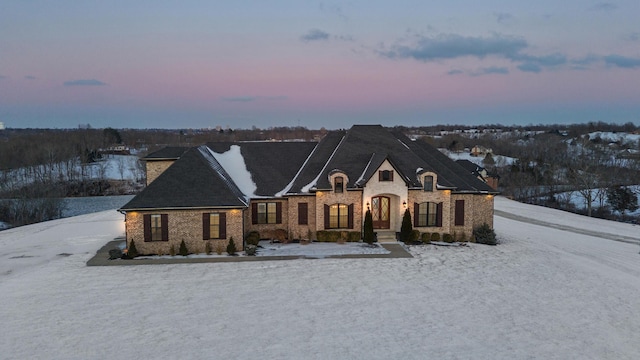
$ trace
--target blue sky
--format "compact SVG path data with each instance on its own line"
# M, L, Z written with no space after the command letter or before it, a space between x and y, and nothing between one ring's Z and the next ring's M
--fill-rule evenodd
M200 1L9 1L0 3L0 120L10 127L72 127L88 123L95 127L192 128L223 126L238 128L303 125L312 128L336 128L365 123L412 126L445 123L468 124L498 123L507 124L570 123L595 121L640 123L640 1L542 1L532 2L496 1L451 1L439 3L420 1L239 1L227 3Z

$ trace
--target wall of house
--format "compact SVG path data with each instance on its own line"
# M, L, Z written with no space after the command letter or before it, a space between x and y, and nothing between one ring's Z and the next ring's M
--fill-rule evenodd
M343 193L336 193L332 191L320 191L316 192L315 213L315 218L316 230L325 230L324 209L325 204L330 205L338 203L349 205L349 204L353 204L354 213L353 216L353 229L345 229L343 230L356 231L361 231L364 218L364 215L362 205L362 191L358 190L345 190ZM330 230L337 230L335 229L327 229Z
M450 233L453 234L455 232L457 236L461 236L464 233L467 240L472 238L473 229L481 225L485 222L493 228L493 195L467 194L453 194L451 198L449 215L451 220L451 224ZM465 200L465 217L464 226L455 226L454 218L455 216L455 200Z
M288 198L288 215L289 233L293 239L308 240L316 240L316 196L292 196ZM298 203L308 203L308 225L298 225Z
M289 234L289 218L288 211L289 203L288 199L253 199L244 213L245 229L245 235L251 231L259 231L261 239L280 239L283 231L287 238ZM282 221L278 224L252 224L252 203L259 203L261 202L274 202L282 204Z
M162 173L176 161L174 160L147 160L145 165L146 171L146 185L148 185L158 177Z
M385 161L377 170L364 187L362 197L362 206L366 210L366 203L371 204L371 198L375 196L390 196L390 231L400 231L403 216L405 209L402 203L406 202L408 207L408 189L405 181L389 162ZM385 170L394 171L393 181L379 181L378 171L383 171Z
M223 246L225 251L229 240L232 236L238 251L243 250L243 238L242 209L228 209L220 210L212 209L210 210L168 210L127 212L125 217L126 225L127 247L135 239L136 248L139 254L169 254L171 245L178 252L181 241L184 240L189 251L193 253L204 253L207 241L211 243L211 248L214 252L216 246ZM168 241L144 241L144 227L143 214L168 214ZM226 239L203 240L203 213L211 213L214 212L226 213Z
M436 190L431 192L420 189L411 189L409 193L408 207L412 216L412 224L413 224L415 215L414 212L414 204L416 203L431 202L443 204L442 215L442 227L415 227L413 228L422 232L427 232L431 233L436 232L442 234L451 232L451 224L453 224L451 213L452 201L451 190Z

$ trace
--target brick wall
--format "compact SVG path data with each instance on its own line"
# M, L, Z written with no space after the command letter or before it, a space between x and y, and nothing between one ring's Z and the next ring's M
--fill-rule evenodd
M146 185L149 185L153 181L170 166L176 161L174 160L157 160L153 161L148 159L146 162L146 177L147 181Z
M223 243L226 252L226 245L232 236L239 252L243 249L242 209L230 209L218 210L212 209L210 210L175 210L128 212L126 216L126 224L127 246L131 240L135 240L136 248L140 254L168 254L172 245L177 253L182 239L191 253L204 253L206 243L210 241L213 252L217 243ZM158 241L144 242L143 214L168 214L168 241ZM203 232L202 214L213 212L226 213L226 239L203 240Z
M288 217L289 231L293 239L308 240L312 240L316 239L316 196L290 196L288 202ZM307 219L308 223L307 225L298 225L298 203L307 203L308 215Z
M272 239L277 238L277 231L284 230L288 236L289 227L288 204L289 203L288 199L265 199L263 200L252 200L247 210L245 210L244 218L245 224L245 234L251 231L258 231L262 239ZM253 224L252 217L252 204L261 202L274 202L282 204L282 221L278 224Z
M436 232L442 234L450 232L452 221L451 211L452 203L451 199L452 197L450 190L437 190L429 192L429 191L420 190L416 189L417 190L409 190L409 196L408 207L411 213L412 219L412 224L415 221L414 204L426 202L442 203L443 207L442 212L442 227L414 227L421 232L427 232L431 233Z

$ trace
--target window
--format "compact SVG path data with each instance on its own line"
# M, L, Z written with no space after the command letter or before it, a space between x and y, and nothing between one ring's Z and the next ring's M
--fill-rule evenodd
M379 181L393 181L393 171L391 170L383 170L379 171Z
M465 201L463 200L456 200L455 203L455 220L454 222L455 226L464 226L464 218L465 214L464 207Z
M252 224L280 224L282 221L281 212L282 214L282 203L278 202L262 202L258 203L252 203Z
M343 178L344 177L338 176L334 178L334 191L337 193L342 193L343 191L344 186L343 181L344 181Z
M433 191L433 176L432 176L429 175L424 177L424 191L429 191L429 192Z
M442 226L442 203L425 202L421 203L414 203L414 226L419 227L438 227Z
M203 213L203 240L216 239L226 239L226 213Z
M308 225L308 203L304 202L306 203L298 203L298 224L301 225Z
M143 216L144 230L144 241L168 241L168 214L146 214Z
M334 204L332 205L324 205L325 225L325 229L331 229L346 228L353 229L353 204L348 205L344 204Z

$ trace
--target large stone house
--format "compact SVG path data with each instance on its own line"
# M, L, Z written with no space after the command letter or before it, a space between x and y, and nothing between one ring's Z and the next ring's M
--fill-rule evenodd
M394 241L400 229L405 210L410 209L414 228L422 232L455 233L470 238L473 228L486 223L493 227L493 189L433 147L422 141L412 141L401 133L381 126L357 125L350 129L330 132L318 142L228 142L212 143L192 148L166 148L146 157L148 186L119 210L125 214L127 244L134 240L139 253L148 254L167 253L172 245L176 249L183 239L191 252L203 252L208 241L210 245L226 243L233 237L238 249L242 249L244 236L251 230L257 230L263 239L284 235L290 239L314 240L319 230L361 232L365 214L370 209L379 241Z

